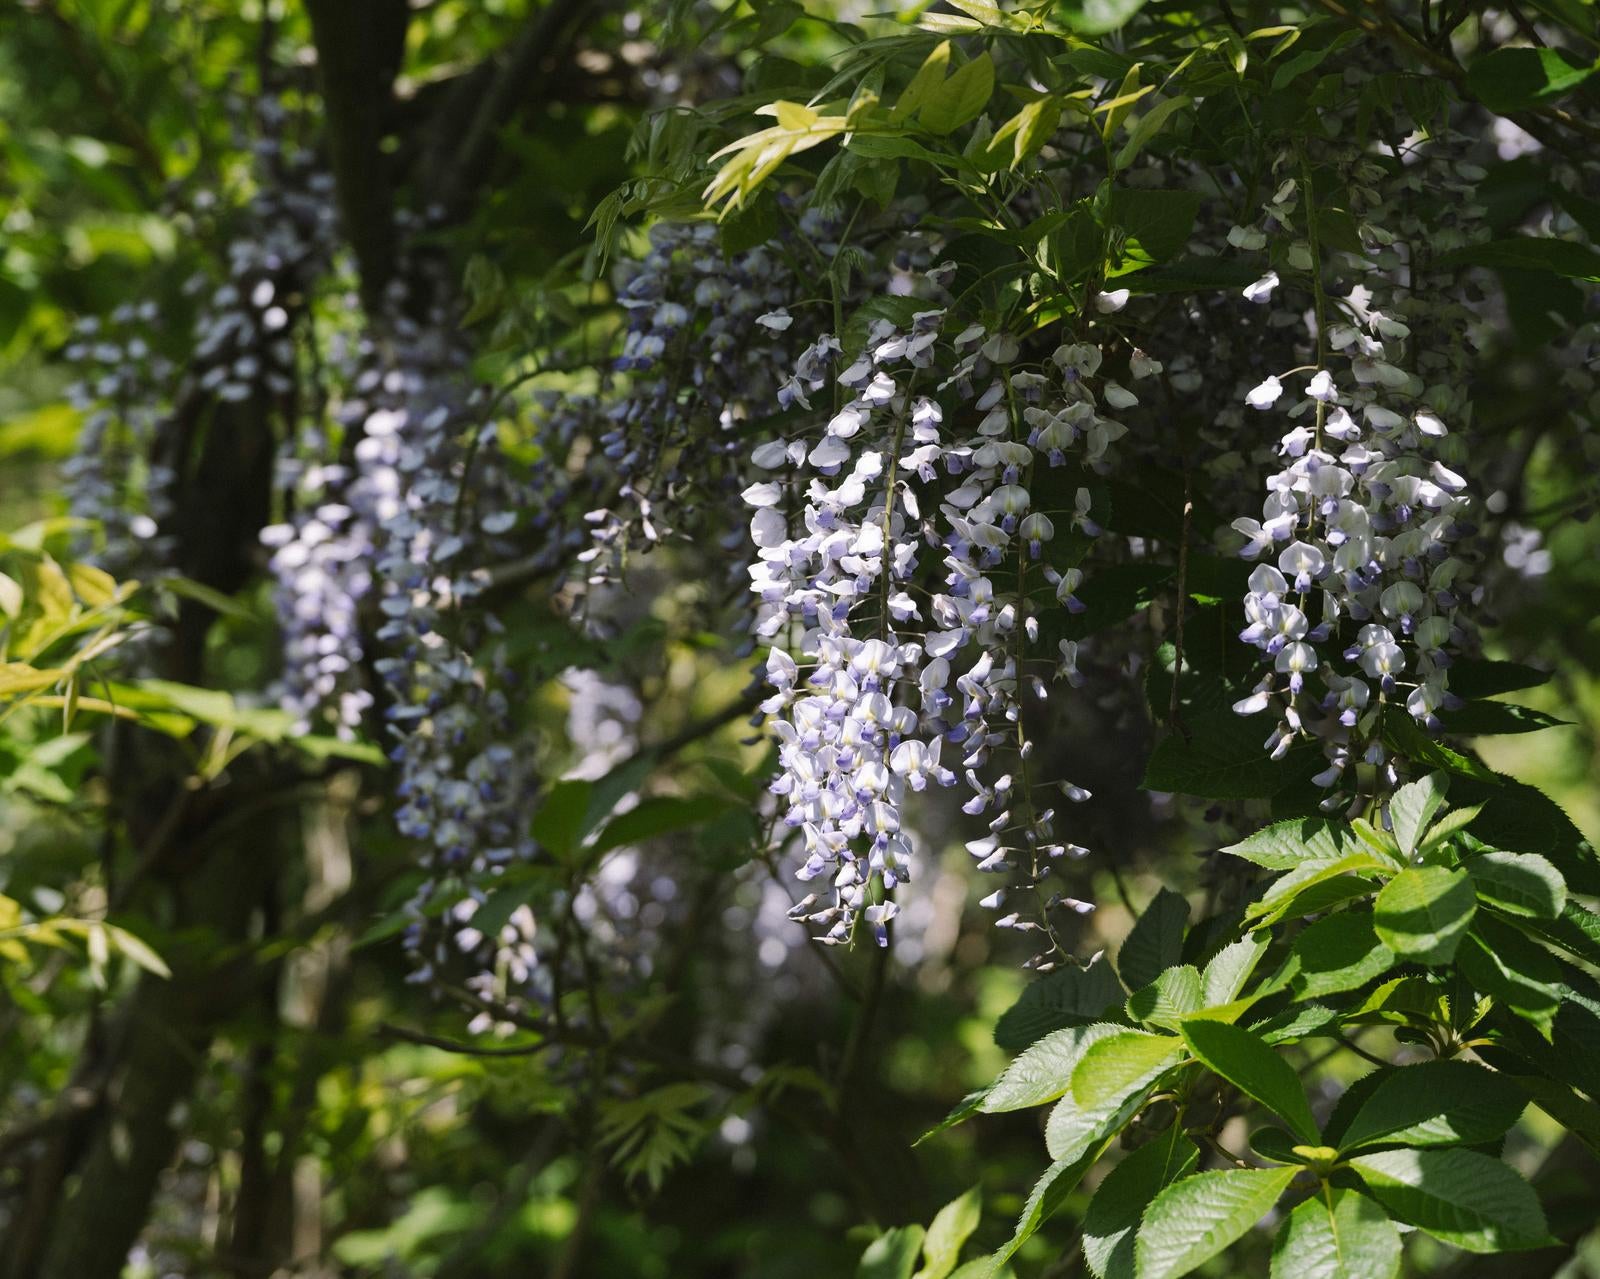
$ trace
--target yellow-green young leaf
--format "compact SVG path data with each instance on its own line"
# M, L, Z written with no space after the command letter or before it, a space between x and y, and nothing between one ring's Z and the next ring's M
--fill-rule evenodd
M22 587L15 579L0 572L0 612L10 617L16 617L21 614L25 601Z
M1192 1171L1200 1155L1197 1148L1176 1124L1161 1135L1126 1156L1102 1181L1083 1218L1083 1252L1092 1271L1102 1279L1132 1279L1134 1272L1134 1234L1145 1208L1162 1189Z
M0 697L29 692L53 686L64 676L64 671L52 668L38 668L23 662L0 662Z
M1115 169L1126 169L1146 145L1154 139L1172 116L1193 102L1188 96L1178 96L1158 104L1140 118L1131 131L1129 139L1115 159Z
M1484 1253L1536 1248L1552 1243L1539 1200L1527 1182L1501 1161L1464 1149L1426 1150L1398 1149L1352 1158L1350 1165L1390 1216L1465 1250Z
M1378 938L1399 956L1427 964L1446 964L1453 958L1475 915L1476 899L1470 878L1463 872L1433 865L1402 870L1378 895L1374 907L1374 925Z
M1271 1209L1299 1171L1295 1166L1268 1170L1234 1170L1201 1173L1176 1182L1161 1192L1147 1209L1135 1243L1136 1279L1174 1279L1186 1275L1236 1242Z
M992 60L987 53L983 53L958 69L932 91L919 108L918 117L922 125L935 134L946 135L976 118L986 107L993 92L994 77Z
M1315 1144L1320 1135L1296 1071L1275 1052L1247 1029L1215 1020L1192 1019L1183 1023L1182 1033L1195 1057L1213 1072L1282 1118L1302 1141Z
M1533 918L1558 919L1566 907L1567 891L1565 880L1549 860L1540 855L1493 851L1469 858L1462 865L1472 880L1479 900L1509 913Z
M98 608L115 602L119 594L118 584L110 574L95 566L81 563L73 563L67 567L66 572L71 585L79 600L92 608Z
M1383 1209L1372 1200L1356 1192L1323 1188L1322 1192L1300 1204L1283 1223L1274 1246L1271 1265L1271 1279L1395 1279L1400 1270L1402 1246L1398 1232Z
M923 1263L912 1279L946 1279L956 1267L962 1246L978 1226L981 1215L981 1189L975 1186L958 1198L945 1205L934 1218L923 1242Z
M105 925L112 943L119 952L139 967L155 975L170 979L170 970L160 956L141 939L125 929L112 925Z
M1152 85L1141 88L1141 62L1129 65L1117 94L1111 99L1094 108L1092 114L1106 113L1106 118L1102 123L1102 138L1108 139L1131 108L1133 103L1146 94L1153 91L1156 86Z
M1052 98L1041 98L1024 105L1020 111L997 130L987 147L986 156L990 166L1016 168L1038 151L1057 129L1061 112L1060 103Z
M1339 1139L1339 1149L1347 1151L1374 1144L1401 1144L1413 1146L1478 1145L1500 1136L1514 1124L1527 1104L1527 1095L1504 1075L1462 1060L1437 1060L1404 1067L1385 1075L1362 1103Z
M898 123L908 120L929 98L933 91L943 84L946 75L952 47L947 39L941 42L934 48L898 98L890 113L890 121Z

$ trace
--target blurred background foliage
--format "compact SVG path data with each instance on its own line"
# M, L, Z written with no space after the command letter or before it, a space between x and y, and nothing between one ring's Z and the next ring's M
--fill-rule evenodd
M652 1084L598 1117L601 1141L573 1144L573 1058L505 1048L502 1056L454 1052L459 1016L407 981L390 920L412 872L356 762L335 758L307 768L294 805L264 811L229 833L259 863L304 847L264 885L236 928L200 912L176 932L134 898L115 914L129 934L26 936L0 912L0 1214L17 1258L38 1142L94 1102L77 1065L150 966L220 949L272 980L223 991L206 1035L173 1034L156 1052L195 1074L128 1275L503 1276L798 1279L851 1274L871 1232L861 1220L927 1222L936 1208L978 1184L1002 1235L1038 1167L1034 1117L1000 1115L906 1156L903 1147L1005 1064L991 1030L1025 980L967 898L961 846L944 849L951 921L919 955L898 957L860 1089L886 1146L849 1169L828 1139L816 1092L848 1044L853 1011L819 968L760 993L776 1009L753 1052L773 1070L755 1095L649 1061L636 1064ZM175 360L184 358L188 278L222 251L225 228L195 220L198 195L229 208L253 180L239 106L275 78L293 119L320 116L312 22L292 0L0 0L0 528L60 515L60 470L80 427L60 355L78 319L158 299ZM562 0L412 0L385 149L454 145L411 129L466 79L499 64L555 10L559 57L539 60L495 127L497 146L469 207L438 239L500 327L482 358L490 372L550 324L565 327L603 280L587 224L619 185L684 163L684 140L635 135L649 105L725 95L779 74L778 59L817 64L835 47L833 33L784 0L714 9L675 3L626 8ZM1490 632L1491 653L1555 669L1555 680L1518 698L1568 725L1480 744L1489 763L1560 800L1591 841L1600 836L1600 539L1594 478L1548 442L1510 455L1498 494L1538 536L1503 553L1539 557ZM87 731L60 736L21 717L6 722L0 816L0 894L33 915L100 920L117 894L106 786ZM1110 944L1159 885L1200 885L1225 811L1197 812L1137 791L1151 728L1118 734L1088 705L1072 737L1051 745L1098 795L1083 842L1117 849L1079 949ZM744 684L729 639L701 632L686 587L652 596L649 577L613 657L650 691L648 736L659 743L723 710ZM1532 439L1523 426L1560 414L1562 395L1532 345L1509 351L1477 395L1483 435ZM680 793L737 802L754 791L760 755L737 723L687 743L670 762ZM512 616L532 669L551 680L538 702L550 776L566 769L562 729L574 695L555 679L572 638L535 595ZM265 595L247 589L208 640L225 687L248 688L276 661ZM686 960L665 1021L680 1052L696 1045L695 974L720 961L713 941ZM749 832L710 824L685 841L684 852L712 871ZM859 986L876 955L837 957L840 983ZM710 903L735 938L751 906ZM1024 1257L1052 1255L1043 1235Z

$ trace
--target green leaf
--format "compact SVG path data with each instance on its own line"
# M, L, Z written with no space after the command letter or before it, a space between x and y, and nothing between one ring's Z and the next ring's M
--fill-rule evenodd
M1117 967L1123 983L1132 991L1148 985L1164 970L1178 963L1190 908L1186 899L1180 894L1163 887L1134 924L1117 955Z
M1374 906L1374 928L1379 939L1401 957L1427 964L1446 964L1453 958L1473 919L1477 902L1469 877L1463 872L1433 865L1403 870L1379 893Z
M1273 882L1263 894L1247 908L1246 918L1269 924L1283 918L1302 915L1322 909L1354 895L1363 895L1371 890L1364 881L1373 876L1394 870L1392 864L1366 849L1358 849L1334 859L1303 862ZM1333 883L1352 878L1353 882Z
M1237 843L1224 847L1221 851L1270 869L1287 870L1303 862L1315 860L1333 860L1356 847L1346 825L1321 818L1298 818L1274 823Z
M1213 956L1202 973L1201 1007L1210 1008L1225 1004L1237 998L1243 990L1260 959L1270 944L1270 939L1261 933L1255 933L1231 944Z
M1426 853L1453 835L1466 829L1481 812L1482 805L1474 805L1466 808L1459 808L1448 811L1429 827L1418 844L1418 854Z
M934 1218L923 1242L923 1263L913 1279L946 1279L957 1265L962 1246L980 1223L982 1203L981 1188L974 1186L961 1196L945 1205Z
M1443 804L1448 784L1448 777L1440 773L1433 773L1399 788L1390 799L1389 812L1394 835L1402 853L1408 860L1415 853L1419 840Z
M1091 1269L1101 1279L1134 1279L1134 1235L1144 1210L1162 1189L1194 1170L1200 1151L1177 1124L1128 1155L1107 1175L1094 1194L1083 1219L1082 1236L1083 1253Z
M1475 700L1540 686L1550 681L1552 673L1514 662L1483 659L1464 659L1454 663L1450 669L1450 690L1465 699Z
M1442 717L1447 732L1460 735L1477 736L1519 734L1568 725L1571 721L1566 721L1542 711L1512 703L1493 701L1475 701L1456 711L1446 711Z
M1462 866L1471 878L1480 901L1512 914L1552 920L1560 917L1566 906L1567 892L1565 881L1549 860L1537 854L1491 851L1466 859Z
M1140 785L1145 789L1219 799L1267 798L1310 776L1322 767L1322 755L1314 749L1292 749L1286 759L1274 762L1261 746L1267 731L1256 721L1224 707L1186 719L1189 736L1174 732L1155 745Z
M1532 1022L1546 1037L1560 1003L1561 970L1552 956L1517 930L1493 917L1481 917L1459 950L1458 965L1474 988Z
M1236 1170L1201 1173L1173 1183L1156 1197L1145 1214L1135 1245L1137 1279L1175 1279L1189 1273L1236 1242L1273 1207L1299 1170L1293 1167L1265 1170Z
M1008 1051L1019 1053L1050 1031L1074 1025L1086 1024L1103 1016L1109 1006L1124 999L1124 991L1109 961L1099 957L1083 968L1063 967L1030 983L1017 1000L997 1021L994 1031L995 1044Z
M1115 157L1115 168L1119 170L1126 169L1146 145L1158 135L1169 119L1179 111L1194 104L1186 94L1163 101L1141 116L1130 132L1129 139ZM1151 256L1171 256L1171 253L1156 255L1147 242L1143 245ZM1187 239L1187 229L1183 238Z
M1126 254L1135 261L1146 264L1172 257L1184 247L1192 230L1201 202L1200 193L1181 190L1153 190L1120 186L1111 192L1110 216L1113 223L1124 231L1127 239Z
M1072 1087L1053 1109L1046 1124L1046 1148L1054 1160L1069 1160L1115 1134L1143 1104L1155 1084L1182 1051L1182 1041L1172 1036L1155 1036L1136 1031L1124 1031L1124 1038L1109 1037L1088 1048L1074 1073Z
M977 117L986 107L993 92L994 80L993 63L988 53L982 53L957 70L929 93L918 109L918 117L922 125L935 134L946 135Z
M1091 1046L1103 1039L1128 1032L1125 1028L1107 1022L1055 1031L1041 1038L1010 1064L983 1099L980 1108L984 1113L997 1113L1040 1105L1059 1098L1068 1091L1075 1067Z
M1552 1243L1537 1196L1525 1180L1500 1161L1472 1151L1460 1149L1433 1150L1399 1149L1357 1157L1349 1162L1374 1197L1395 1218L1465 1250L1483 1253L1535 1248Z
M1554 48L1497 48L1472 62L1467 69L1465 82L1468 92L1492 111L1502 115L1528 110L1567 93L1593 74L1594 67L1574 67Z
M920 1224L893 1228L873 1241L863 1253L856 1271L856 1279L910 1279L923 1243L924 1231Z
M1065 0L1055 6L1054 12L1063 19L1072 30L1082 35L1098 35L1113 31L1124 25L1146 4L1148 0Z
M658 796L643 799L632 809L615 817L603 826L588 851L595 856L615 848L701 825L727 812L734 805L719 797L710 795L693 797Z
M983 1110L983 1104L991 1090L988 1086L970 1092L937 1124L922 1134L912 1145L916 1146L936 1135L965 1121Z
M562 780L551 786L533 817L531 827L534 838L560 860L567 861L573 858L590 824L585 821L589 811L592 783L584 780Z
M1528 1102L1525 1094L1501 1074L1461 1060L1436 1060L1397 1069L1379 1082L1354 1115L1338 1143L1342 1152L1377 1143L1415 1146L1478 1145L1500 1136L1515 1123Z
M1271 1279L1394 1279L1399 1274L1403 1243L1384 1209L1370 1199L1354 1191L1324 1188L1322 1193L1299 1204L1285 1221L1273 1246Z
M1127 999L1126 1013L1132 1020L1175 1029L1179 1021L1202 1008L1201 975L1191 964L1168 968L1153 982L1137 991Z
M1204 1018L1184 1021L1181 1032L1196 1058L1235 1087L1281 1117L1304 1142L1315 1145L1320 1136L1303 1089L1293 1068L1248 1029Z
M1267 1044L1290 1043L1325 1034L1337 1036L1340 1014L1325 1006L1313 1003L1305 1006L1286 1009L1275 1015L1252 1025L1251 1029Z
M997 1268L1011 1257L1037 1230L1042 1223L1059 1210L1089 1168L1098 1160L1104 1149L1103 1143L1090 1149L1077 1159L1052 1163L1033 1188L1011 1239L991 1257L991 1267Z
M1441 254L1437 260L1441 267L1461 265L1544 272L1564 277L1589 281L1600 281L1600 254L1587 245L1545 237L1518 236L1461 247Z
M1116 1033L1097 1038L1084 1052L1073 1068L1070 1084L1072 1098L1079 1109L1089 1111L1125 1095L1127 1091L1154 1073L1159 1073L1182 1052L1185 1042L1176 1036L1155 1034L1118 1027Z
M1285 983L1297 999L1310 999L1360 988L1387 971L1395 962L1395 953L1378 938L1371 915L1361 911L1347 911L1331 915L1308 926L1296 939L1290 954L1283 967L1273 978L1273 988Z

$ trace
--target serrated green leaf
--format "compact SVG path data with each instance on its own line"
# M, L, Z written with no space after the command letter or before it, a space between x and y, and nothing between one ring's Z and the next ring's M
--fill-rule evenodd
M1514 1124L1528 1102L1525 1094L1501 1074L1461 1060L1435 1060L1397 1069L1379 1082L1354 1115L1338 1143L1343 1152L1374 1144L1402 1144L1411 1146L1478 1145L1500 1136Z
M1031 1107L1055 1100L1067 1092L1076 1066L1091 1046L1103 1039L1127 1032L1126 1028L1106 1022L1055 1031L1043 1037L1012 1062L984 1097L979 1109L986 1113L995 1113Z
M1389 802L1389 812L1394 835L1402 853L1408 859L1415 853L1419 840L1443 804L1448 786L1448 777L1441 773L1432 773L1395 791Z
M1353 849L1348 826L1322 818L1297 818L1275 823L1234 844L1224 847L1221 851L1270 869L1288 870L1303 862L1334 860Z
M1208 962L1202 974L1201 1007L1210 1008L1229 1003L1240 995L1271 940L1261 933L1253 933L1248 936L1225 947Z
M1400 1272L1402 1242L1387 1213L1374 1201L1354 1191L1325 1188L1322 1193L1298 1205L1283 1224L1274 1246L1270 1272L1272 1279L1394 1279Z
M1566 906L1567 894L1565 881L1549 860L1537 854L1491 851L1465 859L1462 866L1471 878L1480 901L1515 915L1552 920L1560 917Z
M1491 916L1480 917L1460 947L1458 967L1475 989L1524 1017L1548 1037L1550 1026L1560 1004L1561 970L1552 956L1517 930Z
M1155 981L1135 992L1127 999L1126 1010L1131 1020L1176 1029L1178 1021L1203 1007L1200 972L1191 965L1181 965L1166 969Z
M1134 924L1117 955L1117 968L1123 982L1130 990L1137 990L1152 983L1159 974L1179 961L1190 907L1183 895L1163 887Z
M1073 1073L1073 1086L1053 1109L1046 1124L1046 1146L1053 1160L1072 1160L1084 1151L1114 1135L1143 1104L1153 1086L1182 1052L1183 1042L1174 1036L1155 1036L1127 1030L1120 1042L1108 1037L1089 1047Z
M1040 1225L1059 1209L1090 1167L1098 1160L1104 1149L1103 1144L1091 1149L1075 1160L1056 1162L1049 1167L1032 1189L1011 1239L990 1258L991 1267L997 1268L1005 1262L1036 1232Z
M1236 1242L1270 1210L1300 1170L1290 1167L1265 1170L1236 1170L1200 1173L1171 1184L1155 1198L1146 1213L1135 1243L1136 1279L1174 1279L1186 1275Z
M1476 898L1469 877L1463 872L1434 865L1403 870L1379 893L1374 905L1374 925L1377 937L1397 955L1426 964L1444 964L1450 962L1472 922L1476 909Z
M1108 1174L1098 1188L1084 1215L1082 1235L1083 1252L1091 1270L1102 1279L1134 1279L1134 1235L1144 1210L1162 1189L1194 1170L1200 1151L1176 1125L1128 1155Z
M1328 908L1339 901L1371 891L1365 882L1368 878L1393 870L1392 866L1367 850L1357 850L1336 858L1302 863L1275 880L1260 897L1246 909L1246 919L1266 924ZM1334 883L1349 878L1352 882Z
M1298 936L1282 969L1273 977L1272 988L1287 986L1297 999L1310 999L1360 988L1390 969L1396 961L1394 952L1378 938L1371 915L1359 910L1336 913L1310 925Z
M1288 1063L1250 1031L1237 1026L1206 1019L1190 1019L1182 1024L1182 1033L1193 1054L1209 1069L1282 1118L1303 1142L1314 1143L1319 1139L1318 1129L1299 1079Z
M1091 1110L1123 1095L1135 1083L1160 1070L1182 1053L1184 1042L1176 1036L1160 1035L1118 1027L1115 1033L1097 1038L1084 1052L1073 1068L1070 1086L1072 1098L1080 1109Z
M1481 811L1483 805L1473 805L1468 807L1455 809L1447 812L1431 825L1418 843L1418 854L1427 852L1441 844L1453 835L1466 829Z
M1102 956L1082 968L1066 966L1031 982L1013 1005L997 1021L994 1032L995 1044L1008 1051L1020 1052L1048 1032L1074 1025L1087 1024L1104 1016L1108 1007L1123 1000L1125 993L1109 961Z
M1535 1248L1551 1243L1541 1205L1528 1182L1500 1161L1466 1149L1399 1149L1357 1157L1349 1162L1373 1196L1395 1218L1465 1250L1484 1253Z

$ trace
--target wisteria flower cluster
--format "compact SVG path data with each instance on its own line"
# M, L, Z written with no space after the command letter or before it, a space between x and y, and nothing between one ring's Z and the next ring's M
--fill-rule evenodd
M1476 529L1465 479L1440 458L1450 386L1432 387L1420 373L1412 325L1377 304L1396 292L1389 278L1400 263L1379 253L1376 265L1350 253L1365 269L1365 287L1339 299L1325 295L1323 249L1307 226L1312 220L1303 175L1284 179L1269 206L1268 223L1288 237L1287 262L1310 279L1315 365L1265 378L1245 396L1250 408L1266 413L1281 405L1287 380L1305 379L1288 412L1294 423L1278 443L1279 468L1269 476L1261 517L1234 520L1245 558L1260 561L1250 576L1242 638L1259 648L1270 669L1235 709L1244 715L1274 710L1279 720L1265 746L1279 758L1301 737L1318 741L1328 763L1314 781L1335 790L1324 806L1365 805L1365 794L1385 795L1401 782L1404 754L1394 746L1394 714L1404 714L1430 735L1442 729L1438 712L1460 704L1448 689L1451 658L1472 642L1472 628L1462 609L1471 596L1469 539ZM1279 282L1274 271L1246 291L1247 300L1265 303ZM1374 208L1365 233L1376 247L1393 245ZM1263 246L1264 231L1237 228L1231 238L1242 248ZM1371 766L1363 784L1353 765Z
M749 570L760 608L755 632L771 643L765 667L781 771L772 789L786 806L785 823L803 839L802 881L827 880L828 896L812 891L794 909L833 943L848 941L863 920L882 945L897 908L892 891L917 872L906 793L966 781L966 813L989 815L989 834L967 845L980 870L1004 881L984 899L1004 926L1041 933L1047 945L1034 962L1047 966L1056 948L1054 911L1086 911L1090 904L1047 882L1058 862L1086 851L1056 838L1054 809L1039 804L1024 713L1025 697L1047 698L1045 675L1076 682L1076 644L1062 639L1053 655L1037 651L1044 608L1079 609L1077 557L1096 528L1089 488L1073 486L1064 508L1050 509L1034 495L1049 470L1073 462L1085 475L1106 465L1108 448L1128 429L1106 409L1133 407L1138 397L1101 373L1102 349L1089 340L1062 344L1042 363L1025 364L1017 337L976 324L952 332L941 296L950 269L934 268L921 283L927 302L903 327L883 318L870 325L862 351L846 358L835 335L823 333L799 356L787 393L802 406L835 394L838 408L813 431L764 442L753 453L754 465L777 475L745 489L757 558ZM1132 376L1149 376L1160 365L1136 352Z

